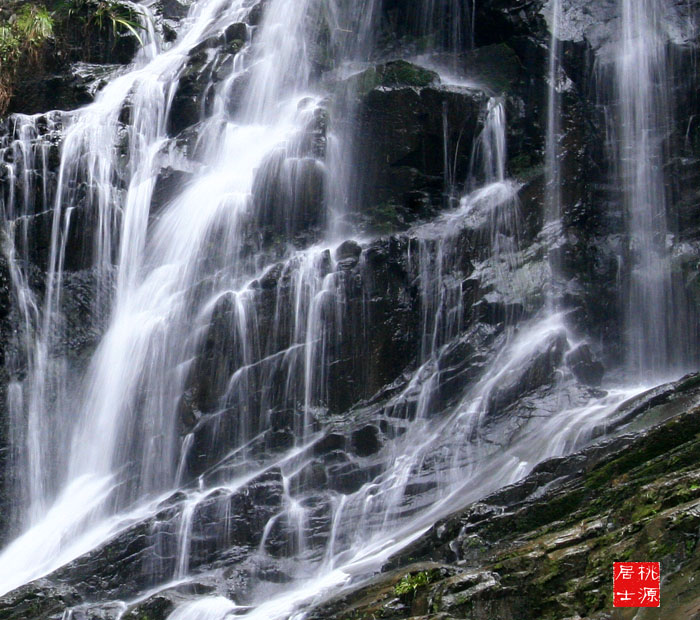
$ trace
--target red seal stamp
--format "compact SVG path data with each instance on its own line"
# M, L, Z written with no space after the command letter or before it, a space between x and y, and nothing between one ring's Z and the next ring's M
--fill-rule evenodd
M614 562L613 585L614 607L660 607L660 564L656 562Z

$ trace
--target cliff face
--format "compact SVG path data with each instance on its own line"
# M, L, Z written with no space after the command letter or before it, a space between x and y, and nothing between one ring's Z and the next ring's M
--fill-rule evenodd
M310 618L610 618L610 562L619 559L662 561L662 597L679 592L669 617L689 617L699 595L688 582L697 561L696 379L692 378L609 408L614 413L560 444L554 415L618 397L610 386L626 372L629 309L623 292L633 286L639 244L631 228L619 153L614 58L621 18L618 1L561 0L555 65L550 57L553 1L373 2L371 45L358 49L362 21L341 1L336 9L355 30L320 5L304 3L304 69L310 95L297 103L298 122L255 166L239 220L222 208L184 272L189 278L159 319L165 326L140 350L138 320L118 338L119 296L134 278L124 257L133 199L148 191L139 270L148 275L165 235L182 234L191 222L169 216L188 199L190 211L207 208L191 189L215 167L210 152L260 104L254 124L265 124L272 108L250 56L266 42L265 16L272 2L247 3L222 29L217 22L181 54L175 78L152 97L168 103L155 140L147 144L144 103L135 80L103 136L76 150L75 114L127 71L143 37L171 44L189 27L187 2L164 0L147 5L151 28L118 28L90 17L101 4L79 3L83 14L55 6L54 33L32 66L18 68L7 113L0 123L0 201L6 218L0 271L0 333L4 353L0 378L0 538L11 540L26 524L16 506L32 502L22 468L36 410L59 447L81 443L72 430L82 399L69 387L92 381L107 348L123 337L140 372L123 384L123 417L113 505L121 509L158 497L150 512L131 517L105 540L0 599L0 619L41 618L123 618L158 620L195 595L224 595L253 608L262 595L298 578L298 558L316 567L333 549L339 515L373 499L373 484L390 495L389 474L404 436L416 443L437 436L400 482L403 498L386 513L403 518L438 503L446 469L495 459L515 446L553 444L520 456L522 466L612 432L641 430L674 414L688 413L638 437L625 435L571 457L544 462L519 484L491 494L512 473L478 477L458 505L489 495L431 528L369 585L311 612ZM683 358L686 367L697 368L697 303L700 256L700 92L695 64L700 2L681 0L663 5L664 101L669 119L661 132L666 220L662 243L675 305L666 322L684 325ZM114 165L100 178L99 140L109 140ZM60 496L60 475L51 471L41 480L51 501ZM369 510L358 509L357 528L377 526ZM68 471L68 457L49 453L46 462ZM535 434L539 418L553 421L546 438ZM552 184L557 186L558 217L551 216ZM20 2L1 9L0 20L21 9ZM163 586L188 575L187 585ZM477 423L463 420L477 406Z

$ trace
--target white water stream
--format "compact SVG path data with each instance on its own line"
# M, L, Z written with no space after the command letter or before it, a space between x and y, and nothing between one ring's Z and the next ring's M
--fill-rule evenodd
M677 373L692 365L695 354L694 330L686 312L686 302L672 272L667 189L664 166L668 156L668 138L672 121L670 76L671 67L667 53L667 37L664 27L665 2L661 0L620 0L622 31L615 64L620 137L618 159L619 177L622 184L629 237L628 260L630 264L629 282L623 292L626 315L626 351L629 370L640 378L657 377Z

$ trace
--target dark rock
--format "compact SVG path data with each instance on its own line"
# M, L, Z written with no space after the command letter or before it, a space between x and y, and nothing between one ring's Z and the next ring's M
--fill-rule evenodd
M566 359L567 364L570 368L578 380L588 385L597 386L601 383L605 370L603 364L595 358L589 346L585 344L581 344L567 354Z
M102 546L60 568L46 579L40 579L0 598L0 618L11 620L26 618L54 620L54 613L60 618L63 610L97 598L130 598L140 591L171 579L177 563L178 538L184 506L176 502L146 521L132 525ZM239 561L257 547L261 541L265 524L281 509L282 479L279 470L270 470L252 480L234 493L212 492L197 504L192 515L190 568L194 570L203 565L216 565L217 561ZM174 594L162 594L145 602L146 607L161 610L171 607ZM205 594L212 591L210 586L197 587L196 582L188 587L191 593ZM132 575L140 575L138 580L131 579ZM88 614L89 619L102 617Z
M688 493L688 485L700 476L697 464L700 412L694 410L640 436L624 436L569 457L545 461L522 481L494 494L433 526L422 538L389 562L389 571L307 613L309 620L371 614L399 620L427 608L439 618L457 617L519 619L587 617L602 620L609 617L612 595L609 568L615 560L643 561L651 552L661 563L665 589L676 597L665 608L664 617L681 620L700 594L690 578L698 562L697 528L700 524L694 507L700 496L700 486L693 482ZM402 609L397 607L398 583L416 584Z
M47 620L61 617L65 608L82 602L81 598L75 589L67 585L57 585L45 579L40 579L0 597L0 619L5 620L26 620L30 618L38 620Z
M357 464L350 461L339 462L328 465L327 469L328 477L328 488L337 492L348 495L354 493L360 489L363 485L371 480L371 475L370 471L364 470Z
M223 34L223 38L224 50L234 54L238 53L244 44L248 39L248 27L245 23L234 23L227 27Z
M510 369L509 373L501 379L491 395L488 407L490 413L497 415L523 395L543 385L553 381L555 372L562 361L567 345L565 333L556 333L551 336L532 356L519 367Z
M523 69L519 58L512 48L505 43L501 43L480 47L459 57L460 68L465 75L483 85L489 90L499 94L511 91L516 83L520 78Z
M369 456L379 451L382 446L379 429L373 425L368 425L352 433L351 444L354 452L360 456Z
M157 217L163 208L175 197L180 193L187 182L192 179L194 173L169 167L161 169L157 177L153 191L151 203L150 217Z
M229 114L235 117L235 116L240 110L252 79L252 72L248 70L243 72L234 79L230 85L227 94L226 109Z
M337 450L345 450L346 438L342 435L333 433L326 436L322 439L314 444L314 454L321 455Z
M257 172L253 187L253 199L256 205L257 225L267 243L272 242L276 238L291 239L296 235L318 229L324 224L326 215L325 202L325 185L326 179L324 167L316 159L309 157L298 158L280 148L268 156Z
M76 271L88 269L93 266L97 228L98 213L84 204L87 200L82 191L88 189L84 187L77 194L77 203L73 208L63 212L61 220L62 229L67 228L67 239L65 243L65 249L64 269L68 271ZM32 262L43 269L48 269L50 256L52 233L55 215L53 209L28 216L15 228L16 237L15 242L26 251L27 255ZM117 219L120 214L114 214ZM117 256L109 257L114 260Z
M86 63L75 63L67 67L64 72L49 74L34 72L30 75L21 75L17 78L17 82L9 108L10 112L20 111L24 113L38 113L56 109L65 110L73 110L93 101L97 91L103 87L107 79L118 70L119 65L107 64L101 64L90 65Z
M206 102L202 101L202 97L209 83L211 76L212 60L205 49L196 53L191 54L180 76L177 87L171 103L168 125L169 135L174 136L203 119L206 107Z
M444 150L445 130L450 144L455 146L453 164L456 178L466 178L471 156L471 144L476 134L482 106L485 102L484 94L474 91L453 91L428 87L421 90L412 87L374 88L362 98L359 109L359 123L355 157L364 162L362 184L358 189L360 195L359 204L364 204L363 215L370 223L369 227L375 230L386 224L392 225L409 222L430 216L434 208L441 208L444 203L444 158L436 155Z
M354 259L356 263L362 252L361 246L356 242L352 240L349 240L342 243L335 251L335 257L338 262L346 259Z
M61 9L54 14L52 35L37 53L37 58L19 64L17 73L13 79L13 87L8 112L18 112L30 114L59 109L71 110L91 101L107 75L115 71L114 65L125 65L132 61L140 44L137 36L127 28L122 29L116 22L113 26L91 14L95 7L86 3L69 16ZM127 6L115 1L113 10L122 11L124 16L133 10Z
M159 595L149 598L146 602L139 604L133 609L125 613L122 617L125 620L143 620L145 617L149 620L166 620L175 607L175 603L169 595Z

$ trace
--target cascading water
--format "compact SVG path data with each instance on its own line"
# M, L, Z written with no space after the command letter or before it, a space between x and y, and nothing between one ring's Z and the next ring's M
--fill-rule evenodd
M5 592L52 571L133 527L154 542L140 597L202 577L212 557L220 566L243 567L258 583L242 607L221 595L185 602L170 615L171 620L216 620L234 613L267 620L291 617L303 603L371 572L440 517L524 476L542 459L571 452L614 424L616 407L642 388L600 391L576 385L565 356L582 344L567 329L565 316L542 306L551 279L538 277L522 241L517 182L507 175L506 106L502 97L473 96L483 107L468 180L457 181L447 148L449 129L443 107L445 195L459 184L467 189L458 206L427 223L414 224L400 241L386 241L401 257L392 268L416 291L415 361L389 386L365 393L347 377L373 378L362 362L375 345L373 315L379 311L371 291L392 286L372 271L382 239L340 240L350 221L352 131L333 115L355 116L356 94L346 81L330 95L311 58L312 43L326 34L341 78L371 56L379 4L273 0L225 70L213 64L209 103L202 107L185 151L170 138L171 106L192 59L200 53L215 62L206 45L257 8L246 1L203 0L193 6L180 39L168 50L148 42L127 72L114 78L88 107L66 115L16 118L11 141L0 147L14 152L6 210L9 261L25 338L26 380L15 379L8 393L17 442L26 445L21 535L0 555L0 590ZM72 225L89 206L94 237L90 253L97 280L96 314L110 319L87 369L69 368L61 354L62 302ZM650 103L648 91L640 91L642 100L624 111L622 160L632 202L651 206L663 180L649 181L656 151L646 142ZM52 211L47 289L39 303L23 270L30 242L20 226L39 209L29 198L38 194ZM556 96L558 9L554 9L547 144L547 223L559 218L557 143L559 112ZM639 58L640 32L652 27L623 0L625 34L619 80L622 90L641 80L626 63ZM177 163L186 168L189 181L155 214L151 208L160 171ZM61 163L52 185L48 158L62 123ZM656 48L642 73L648 89L662 53ZM624 156L636 148L648 154L641 171ZM425 23L435 19L436 2L421 4ZM636 294L648 294L650 285L632 280ZM642 324L638 336L648 348L653 341ZM466 303L472 290L481 291L480 304ZM536 391L546 384L554 386L546 399ZM657 234L644 246L655 255ZM649 236L641 220L632 233ZM352 423L350 438L335 430ZM317 25L321 8L329 31ZM466 329L474 313L484 318ZM667 355L648 368L670 363ZM252 545L239 530L251 531Z
M294 127L295 118L306 113L297 111L298 89L306 83L303 74L295 85L267 79L271 68L282 60L296 66L305 64L294 52L304 49L292 36L292 48L281 48L279 58L257 57L254 64L261 73L251 86L251 96L241 115L268 123L239 127L230 123L221 141L210 142L209 158L215 160L219 148L229 149L238 168L233 176L224 166L214 167L157 223L149 245L146 240L153 183L160 166L170 99L187 51L222 24L238 21L247 11L240 6L211 1L192 14L192 27L175 48L151 59L147 46L131 72L109 84L95 103L77 114L66 131L56 193L49 274L42 330L36 344L39 365L30 376L42 383L47 374L49 339L56 326L52 324L60 299L63 249L69 223L62 210L78 200L73 193L85 174L92 194L86 198L98 211L97 265L111 263L111 242L120 226L116 292L111 326L88 371L85 394L58 401L57 391L31 385L28 414L29 469L38 473L30 478L30 512L38 518L63 486L58 503L75 501L74 487L88 488L87 479L93 479L100 498L82 502L91 520L99 519L98 506L109 512L155 490L161 490L171 484L177 457L173 443L173 416L165 413L176 408L185 371L180 367L191 355L193 340L179 332L193 317L185 291L208 274L200 269L202 244L221 227L229 233L227 250L215 259L235 261L241 240L236 233L251 190L253 169ZM132 481L110 494L112 509L103 506L105 488L114 486L113 472L118 471ZM207 187L207 210L198 211L196 220L189 217L191 200ZM52 459L45 447L54 445L61 432L73 449ZM292 91L288 106L267 105L261 109L260 99L271 98L276 102L281 87ZM113 185L114 177L126 179L124 210L119 214L113 207L121 203L120 188ZM56 410L55 427L35 421L46 410ZM126 138L119 118L126 104L132 113ZM122 171L122 153L112 145L126 139L128 169ZM86 525L79 514L67 524L73 530ZM71 409L82 399L83 420L77 420ZM52 477L50 488L34 477ZM273 34L280 31L275 21L266 29ZM281 9L270 18L288 19ZM279 42L273 41L262 50L274 50ZM47 547L46 562L56 551ZM294 11L297 23L303 12ZM42 565L35 556L28 562ZM274 75L292 75L289 70ZM213 274L217 265L207 265ZM39 532L29 534L35 541Z
M551 33L548 70L547 117L547 126L545 146L545 210L544 215L545 227L560 229L561 225L561 149L560 145L561 129L561 100L560 87L561 61L560 22L562 18L561 13L561 0L551 0L550 27ZM559 269L557 262L556 253L549 258L550 268L553 273L553 281ZM550 286L548 302L552 305L553 287Z
M667 35L664 30L664 3L656 0L620 0L622 30L615 63L615 78L619 124L618 165L629 238L628 258L628 283L624 289L626 354L629 371L642 380L682 372L693 360L694 339L688 337L691 326L686 315L686 302L672 272L669 244L667 197L664 163L667 159L668 137L672 120L669 79L671 70L666 51Z

